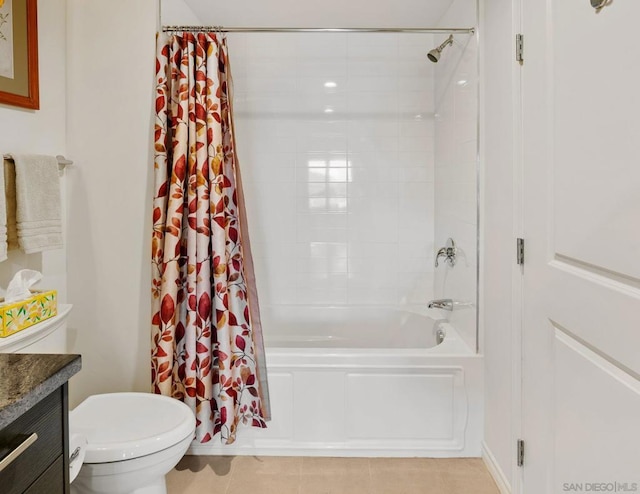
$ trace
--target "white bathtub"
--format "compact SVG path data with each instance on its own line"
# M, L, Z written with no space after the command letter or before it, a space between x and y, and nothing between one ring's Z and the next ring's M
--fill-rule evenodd
M265 332L265 345L269 348L336 348L428 349L437 345L433 322L426 319L426 315L393 308L363 307L319 307L297 306L277 306L263 309L261 315Z
M359 456L438 457L479 456L482 426L482 359L467 346L448 323L440 318L443 313L421 314L396 308L279 306L262 309L273 418L267 429L242 428L234 445L222 447L217 436L210 444L192 444L189 454ZM438 331L445 331L444 342L437 344Z

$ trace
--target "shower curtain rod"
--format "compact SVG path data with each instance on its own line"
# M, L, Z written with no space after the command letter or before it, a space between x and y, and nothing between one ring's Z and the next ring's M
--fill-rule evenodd
M475 34L475 28L294 28L272 27L234 27L212 26L179 25L175 26L162 26L162 32L177 32L184 31L193 32L197 31L231 33L235 32L258 33L365 33L420 33L443 34Z

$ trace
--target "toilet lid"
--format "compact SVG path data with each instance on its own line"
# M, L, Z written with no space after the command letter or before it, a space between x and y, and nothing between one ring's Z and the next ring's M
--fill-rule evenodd
M111 393L91 396L69 413L70 432L84 435L87 439L87 448L84 463L105 463L132 459L151 454L173 446L189 436L193 436L195 428L195 417L190 408L182 402L165 396L143 393Z

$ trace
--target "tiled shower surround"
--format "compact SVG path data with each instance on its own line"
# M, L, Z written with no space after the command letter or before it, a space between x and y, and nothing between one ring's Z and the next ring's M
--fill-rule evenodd
M237 141L246 197L261 304L336 305L425 304L434 294L433 263L435 222L434 191L434 66L425 56L435 43L432 34L298 34L232 34L228 35L234 83Z

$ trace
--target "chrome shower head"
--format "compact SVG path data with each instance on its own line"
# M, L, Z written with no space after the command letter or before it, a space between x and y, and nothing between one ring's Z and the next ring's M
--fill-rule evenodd
M436 48L430 51L427 56L430 61L434 63L438 62L440 58L442 50L448 45L453 45L453 35L450 35L443 43Z
M441 52L436 49L432 49L427 55L429 60L434 63L437 63L440 57Z

